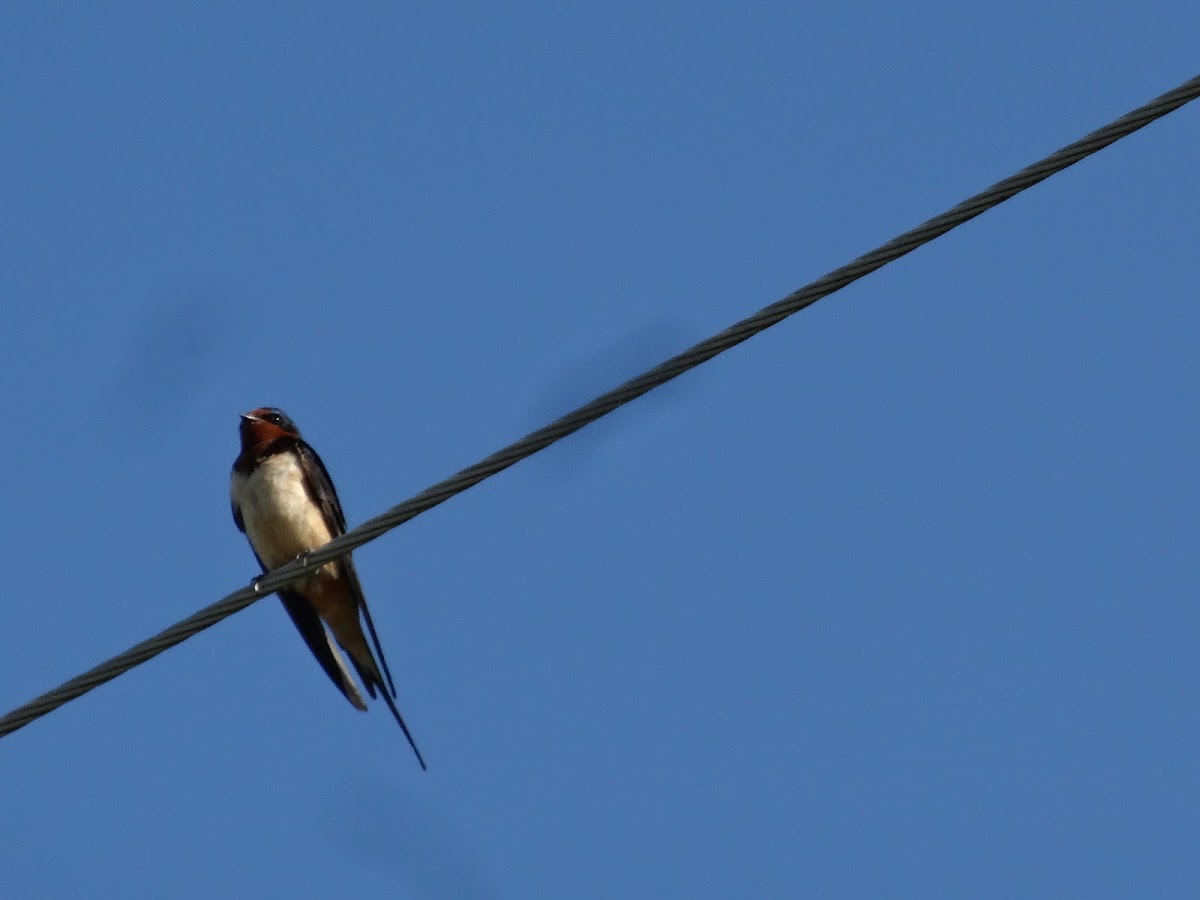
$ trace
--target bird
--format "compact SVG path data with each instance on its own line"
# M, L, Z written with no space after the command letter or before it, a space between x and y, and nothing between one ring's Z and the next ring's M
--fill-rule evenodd
M325 465L288 416L276 407L259 407L241 415L239 427L241 450L232 467L230 487L232 514L237 528L245 534L264 573L322 546L346 531L344 514ZM379 692L407 739L423 771L428 767L395 702L396 690L353 562L348 553L278 591L281 602L306 644L334 684L358 711L368 710L338 647L347 654L367 693L373 700ZM374 654L364 635L360 614L374 646Z

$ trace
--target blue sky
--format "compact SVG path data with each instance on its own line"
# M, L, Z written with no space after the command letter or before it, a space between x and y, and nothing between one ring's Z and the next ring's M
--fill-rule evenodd
M5 797L0 878L7 896L547 898L672 897L1194 897L1200 888L1197 690L1197 428L1196 169L1200 107L1188 107L363 549L355 556L410 724L431 766L423 775L384 707L359 715L329 686L273 597L0 742ZM238 413L263 404L287 409L327 462L352 525L381 511L576 405L1196 74L1196 4L761 4L357 4L33 4L7 10L0 57L3 382L9 516L0 705L8 710L246 583L256 565L227 508Z

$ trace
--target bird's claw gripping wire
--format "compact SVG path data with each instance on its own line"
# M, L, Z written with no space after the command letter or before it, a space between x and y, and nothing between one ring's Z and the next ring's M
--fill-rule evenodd
M251 579L250 588L256 594L263 593L261 583L269 573L265 572ZM308 565L309 559L309 552L306 551L298 555L293 561L298 567L304 567Z

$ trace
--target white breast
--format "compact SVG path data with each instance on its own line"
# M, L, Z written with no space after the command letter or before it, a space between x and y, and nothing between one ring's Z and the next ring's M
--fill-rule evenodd
M303 553L321 546L333 538L318 505L309 498L301 468L296 457L290 453L280 453L261 461L248 475L234 471L231 481L231 497L241 514L246 533L255 551L268 569L276 568Z

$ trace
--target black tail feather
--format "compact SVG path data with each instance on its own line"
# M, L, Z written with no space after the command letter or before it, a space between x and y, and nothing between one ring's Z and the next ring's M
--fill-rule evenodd
M427 770L426 763L394 701L392 695L381 679L378 668L373 667L369 669L360 663L354 655L350 654L351 661L355 667L362 682L368 693L372 698L376 697L376 687L399 725L413 750L422 769Z
M427 767L423 757L414 740L403 718L397 708L394 701L385 689L380 691L393 716L401 728L411 747L423 771L427 771Z
M358 675L368 695L372 699L376 699L376 684L379 684L386 696L387 691L379 679L377 670L368 669L361 664L356 656L351 651L345 650ZM343 644L343 649L346 649Z
M396 689L371 616L364 597L358 604L368 629L379 664L387 683L385 692L390 691L392 697L396 697Z

